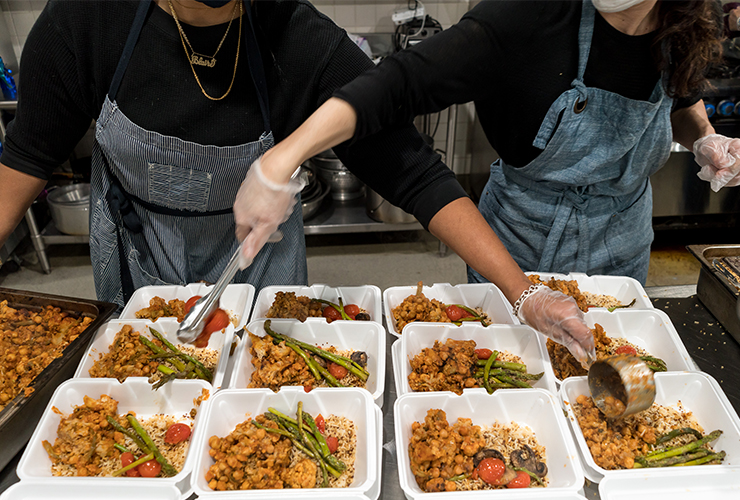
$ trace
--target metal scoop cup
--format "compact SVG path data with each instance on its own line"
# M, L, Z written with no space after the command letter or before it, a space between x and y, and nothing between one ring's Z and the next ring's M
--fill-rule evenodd
M640 412L648 408L653 404L656 394L653 371L640 358L624 355L618 355L599 360L592 363L588 372L588 382L594 404L607 418L616 419Z

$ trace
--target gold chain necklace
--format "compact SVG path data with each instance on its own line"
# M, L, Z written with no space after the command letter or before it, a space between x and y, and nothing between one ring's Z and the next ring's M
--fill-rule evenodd
M212 68L216 63L216 57L228 34L235 15L238 1L234 5L226 31L213 55L209 56L196 52L193 48L180 24L170 0L168 0L168 3L179 32L184 39L191 53L190 56L191 62L196 65Z
M168 0L169 7L173 17L177 25L180 38L194 76L197 83L205 97L206 97L210 100L217 101L224 99L230 92L233 86L237 69L241 42L242 24L243 11L242 6L242 0L237 0L240 12L239 21L239 32L237 49L233 73L229 87L223 95L219 97L213 97L208 94L203 87L195 70L194 64L188 52L183 31L172 5L171 0Z

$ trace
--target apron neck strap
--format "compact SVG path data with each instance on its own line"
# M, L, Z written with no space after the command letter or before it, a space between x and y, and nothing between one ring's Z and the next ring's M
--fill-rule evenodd
M594 27L594 18L596 14L596 10L591 0L583 0L581 18L578 37L579 53L578 73L577 80L583 82L585 72L591 47Z
M246 28L246 44L250 74L257 93L264 126L265 133L271 132L270 121L269 97L263 63L255 32L251 5L251 1L247 0L245 7L248 22ZM111 102L115 101L117 93L151 6L151 0L142 0L139 5L122 54L120 58L108 92L108 97Z

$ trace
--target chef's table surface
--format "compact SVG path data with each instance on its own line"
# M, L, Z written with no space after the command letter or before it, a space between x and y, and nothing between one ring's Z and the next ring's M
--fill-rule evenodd
M656 308L668 314L688 351L700 369L716 379L728 397L736 412L740 413L740 372L736 369L740 364L740 345L722 326L703 305L695 295L696 287L692 285L687 286L653 287L646 290ZM386 383L383 408L383 431L384 437L381 499L400 500L405 498L398 479L393 422L393 404L397 398L393 379L391 357L391 345L394 338L390 338L387 345L386 360ZM18 480L15 470L22 451L0 473L0 493ZM598 492L595 484L591 484L587 483L583 491L588 499L598 498Z

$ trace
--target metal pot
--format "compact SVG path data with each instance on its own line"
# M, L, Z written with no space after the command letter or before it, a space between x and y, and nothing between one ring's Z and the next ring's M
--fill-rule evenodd
M369 217L377 221L381 222L398 224L407 223L412 223L418 221L415 217L396 206L386 200L376 192L368 187L366 191L366 212Z
M58 230L63 233L73 235L89 235L89 220L90 188L90 184L73 184L64 186L58 187L49 192L46 199L50 210L51 216Z
M364 195L365 187L364 183L348 170L334 154L330 149L312 158L309 161L316 171L318 177L326 183L330 189L332 199L339 200L349 200L358 198Z

